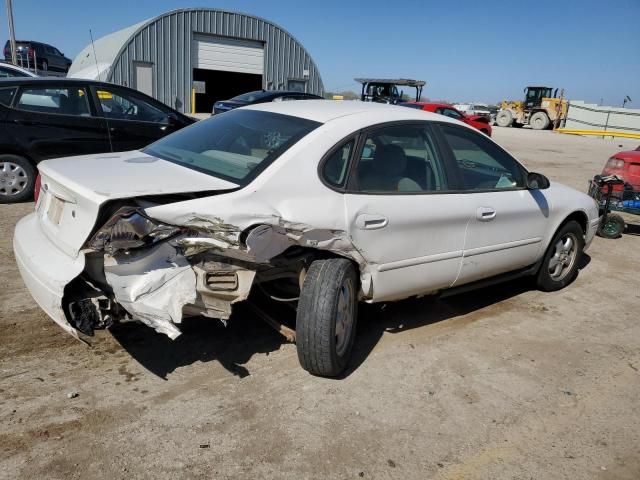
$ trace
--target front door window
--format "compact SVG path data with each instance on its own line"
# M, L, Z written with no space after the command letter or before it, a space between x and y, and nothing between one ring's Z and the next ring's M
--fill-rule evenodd
M105 88L101 88L96 91L104 116L110 119L149 122L164 124L168 124L168 114L139 97L125 93Z
M523 168L511 157L484 136L470 129L454 125L442 124L441 128L454 156L463 184L463 190L487 190L525 188L525 177Z

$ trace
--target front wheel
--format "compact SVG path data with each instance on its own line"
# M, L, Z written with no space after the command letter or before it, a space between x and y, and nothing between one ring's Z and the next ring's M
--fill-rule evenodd
M357 313L357 304L358 284L356 270L348 259L334 259L316 260L310 266L305 278L298 303L296 323L296 342L299 361L303 368L314 375L331 377L339 375L345 368L349 360L355 336Z
M536 130L544 130L548 128L550 123L549 118L545 112L538 112L534 113L531 117L529 122L532 128Z
M578 271L578 264L582 256L584 245L584 233L579 223L572 220L560 227L550 244L539 270L536 281L538 288L544 291L554 291L562 289L569 284L576 278Z

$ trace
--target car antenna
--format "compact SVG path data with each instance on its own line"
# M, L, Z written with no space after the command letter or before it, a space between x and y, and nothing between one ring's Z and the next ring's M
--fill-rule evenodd
M91 41L91 43L94 55L94 60L96 65L96 69L97 73L98 81L101 81L100 75L100 71L98 65L96 53L92 31L90 28L89 30Z
M101 81L101 77L100 72L98 65L93 37L91 28L89 30L94 57L98 79L98 81ZM114 152L113 147L111 135L111 130L107 116L105 114L104 118L106 123L107 129L107 135L110 147L111 152Z

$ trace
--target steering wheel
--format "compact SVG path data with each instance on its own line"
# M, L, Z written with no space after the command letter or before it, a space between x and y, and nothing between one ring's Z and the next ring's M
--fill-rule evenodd
M134 105L131 105L125 110L124 115L128 115L133 114L135 109Z

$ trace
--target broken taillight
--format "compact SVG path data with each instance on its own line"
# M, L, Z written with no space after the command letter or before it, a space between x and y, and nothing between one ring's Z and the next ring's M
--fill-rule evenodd
M93 236L87 244L89 248L97 251L104 250L111 254L119 250L128 250L148 246L171 237L181 232L181 228L154 221L135 208L129 207L122 207Z

